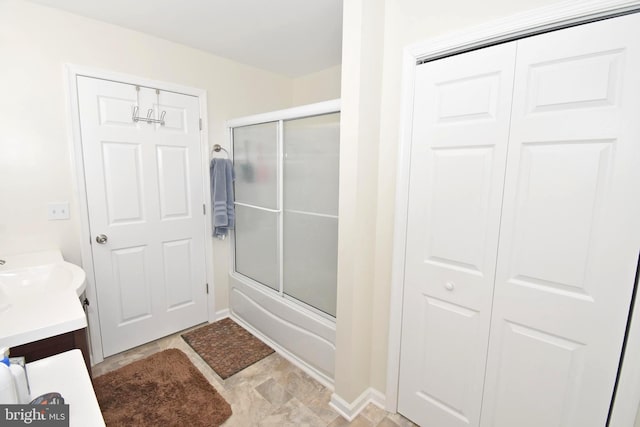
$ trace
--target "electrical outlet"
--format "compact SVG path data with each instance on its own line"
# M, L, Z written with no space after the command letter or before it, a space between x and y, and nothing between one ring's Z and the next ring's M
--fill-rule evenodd
M48 220L64 220L69 219L69 202L61 202L57 203L48 203Z

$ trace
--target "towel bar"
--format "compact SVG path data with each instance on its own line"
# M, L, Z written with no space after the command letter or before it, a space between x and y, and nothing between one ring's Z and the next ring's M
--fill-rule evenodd
M212 148L210 155L214 154L212 153L214 152L218 152L223 151L229 155L229 152L219 144L214 144L214 145Z

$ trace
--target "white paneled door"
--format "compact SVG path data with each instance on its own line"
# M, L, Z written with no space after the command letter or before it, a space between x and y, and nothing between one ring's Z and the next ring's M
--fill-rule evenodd
M410 180L398 411L424 426L545 427L604 427L613 395L633 289L640 247L640 78L640 17L635 14L565 29L420 65L417 69Z
M630 15L533 37L519 41L505 188L482 422L483 427L553 427L600 427L606 424L623 343L640 247L640 16Z
M197 97L87 77L78 77L78 92L85 176L103 353L105 357L186 328L207 321L205 263L205 217L203 213L203 183L199 123L199 101ZM131 120L134 106L139 106L139 115L159 119L164 111L165 125Z
M515 42L441 60L417 68L410 194L407 240L399 400L398 411L421 425L442 427L477 426L479 421L498 241L499 221L508 139L515 53Z

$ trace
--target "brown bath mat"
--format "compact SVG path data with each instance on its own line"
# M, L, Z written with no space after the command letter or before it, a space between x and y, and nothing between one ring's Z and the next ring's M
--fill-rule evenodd
M183 339L202 357L221 378L225 379L269 355L275 351L229 318L226 318L216 322L189 332L182 335Z
M213 387L182 351L175 349L168 349L93 379L93 384L102 413L107 426L219 426L232 414L231 407Z

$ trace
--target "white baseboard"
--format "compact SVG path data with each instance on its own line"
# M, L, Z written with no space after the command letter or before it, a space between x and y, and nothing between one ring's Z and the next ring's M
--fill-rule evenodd
M349 403L335 393L332 394L329 404L336 411L344 418L350 422L357 417L360 412L370 403L374 404L384 410L385 402L385 395L381 392L371 387L367 389L351 403Z
M385 394L378 390L377 389L369 388L370 396L370 403L372 403L382 409L385 409L386 402L386 398Z
M215 321L221 320L225 318L230 317L230 311L227 307L227 309L223 309L216 312L215 315Z

